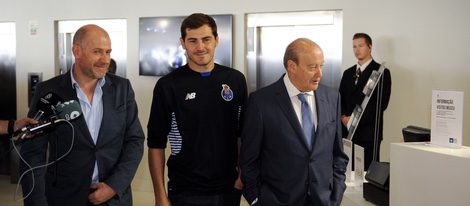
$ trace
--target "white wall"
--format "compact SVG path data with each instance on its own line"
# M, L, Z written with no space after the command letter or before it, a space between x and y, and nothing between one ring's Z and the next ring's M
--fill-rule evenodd
M470 1L464 0L433 1L423 0L370 1L364 0L349 1L345 0L297 0L283 1L261 0L240 0L236 1L208 0L195 1L185 0L166 1L152 0L136 0L132 1L120 0L108 1L100 0L63 1L59 0L0 0L0 22L12 21L16 22L17 34L17 60L18 116L27 114L27 72L43 72L43 80L54 76L54 20L65 20L111 18L126 18L128 22L128 50L127 75L134 87L139 108L139 114L142 124L146 129L153 87L158 78L138 76L138 23L139 17L160 16L174 16L187 15L194 12L201 12L211 14L234 14L234 67L245 73L244 62L245 39L244 14L258 12L292 11L342 9L344 21L343 38L343 68L345 69L356 62L351 47L353 33L364 32L371 34L374 42L373 55L379 61L385 60L392 74L392 92L391 101L385 115L384 141L382 145L382 160L389 161L389 143L402 141L401 129L408 124L430 127L431 89L444 89L458 90L466 92L464 123L470 121L470 69L465 61L470 59L470 28L467 23L470 18ZM152 191L145 156L135 180L142 190ZM29 20L37 20L39 24L39 36L30 37L28 31ZM470 145L470 131L464 127L464 145Z

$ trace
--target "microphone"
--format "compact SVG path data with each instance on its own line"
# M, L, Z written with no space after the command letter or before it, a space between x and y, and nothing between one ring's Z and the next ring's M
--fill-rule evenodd
M63 103L56 106L56 109L58 116L60 119L71 120L78 118L82 113L81 107L79 103L78 102L74 100L69 100L71 101L63 102Z
M78 102L74 100L71 100L57 105L52 109L54 113L57 113L57 118L50 118L43 123L28 126L21 129L17 131L13 138L15 141L20 139L24 139L28 135L34 134L56 126L62 122L66 121L70 121L76 119L81 116L82 113L81 108Z
M42 120L43 117L48 117L56 113L54 111L56 105L60 104L63 100L59 96L52 92L48 92L42 97L39 100L36 104L36 106L38 110L36 114L33 118L34 119L38 121Z

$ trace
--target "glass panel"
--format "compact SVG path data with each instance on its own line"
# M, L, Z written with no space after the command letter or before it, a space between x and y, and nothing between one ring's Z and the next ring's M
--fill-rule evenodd
M342 46L342 11L309 11L307 12L267 13L253 14L247 14L247 52L248 84L250 92L270 84L277 80L286 72L282 62L285 50L288 44L297 38L304 37L308 38L316 42L323 50L325 58L325 64L323 70L323 79L320 83L338 89L341 76Z

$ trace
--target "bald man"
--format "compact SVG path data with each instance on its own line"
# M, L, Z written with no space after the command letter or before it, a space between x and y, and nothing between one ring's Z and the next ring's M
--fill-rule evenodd
M72 50L75 60L73 68L65 74L53 78L38 85L36 94L32 102L36 102L46 93L53 92L65 100L74 100L79 102L83 113L78 119L71 121L72 127L68 124L62 124L43 136L34 138L30 141L24 143L21 150L22 155L29 165L23 163L19 166L22 172L27 171L30 167L35 167L56 161L46 168L36 169L23 178L22 185L25 206L34 205L62 206L111 205L127 206L132 204L132 198L130 185L143 155L143 147L144 135L138 116L137 106L134 97L134 93L129 80L107 73L110 61L111 45L111 39L105 30L95 25L86 25L77 30L74 36ZM38 111L34 105L30 108L29 116L33 115ZM34 173L34 181L30 175ZM48 147L48 156L45 155Z
M311 205L340 205L346 187L345 182L345 174L348 158L343 151L342 142L340 112L340 97L337 91L320 84L324 60L323 52L317 44L307 38L300 38L289 44L285 52L284 65L287 74L283 75L278 81L264 88L257 90L250 95L242 137L242 142L240 154L240 163L244 188L243 195L251 205L294 205L298 206Z

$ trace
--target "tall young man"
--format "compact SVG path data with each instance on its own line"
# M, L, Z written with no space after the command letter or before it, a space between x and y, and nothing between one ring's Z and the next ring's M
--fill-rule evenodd
M205 205L222 206L239 205L242 185L237 171L238 149L238 139L240 132L240 127L247 94L246 81L242 73L234 69L214 63L214 54L219 38L217 32L217 26L213 18L205 14L196 13L189 16L182 22L180 43L186 51L188 64L161 78L155 86L151 111L148 126L149 165L154 187L156 205L174 205ZM171 146L171 153L168 159L168 196L166 191L164 182L165 150L168 138Z

